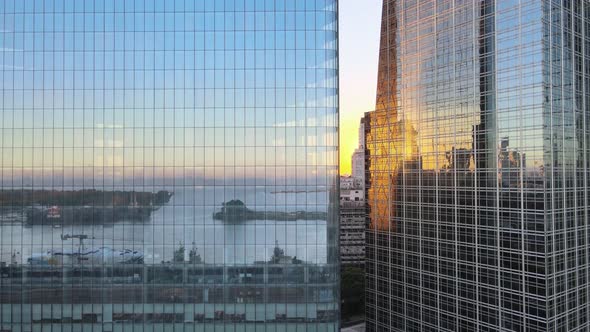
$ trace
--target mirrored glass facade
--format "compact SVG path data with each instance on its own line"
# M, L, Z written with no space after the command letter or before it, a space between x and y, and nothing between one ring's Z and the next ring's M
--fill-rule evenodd
M0 332L68 331L335 331L339 329L338 226L338 79L337 0L5 0L0 2Z
M588 272L590 137L590 6L587 1L488 0L442 1L384 0L376 109L365 116L368 219L366 259L367 279L367 331L585 331L589 329Z

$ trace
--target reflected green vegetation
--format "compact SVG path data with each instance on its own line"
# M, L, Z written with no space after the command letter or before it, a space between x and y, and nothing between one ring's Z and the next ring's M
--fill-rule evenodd
M158 191L157 193L147 192L125 191L105 191L93 189L89 190L64 191L54 190L0 190L0 204L5 207L8 206L22 206L38 204L44 206L59 205L68 206L121 206L138 205L143 206L156 205L162 205L169 202L172 193L165 191Z
M112 223L125 220L132 221L143 221L148 219L154 211L170 201L172 193L165 191L160 191L156 193L147 192L121 191L82 190L74 191L42 190L1 190L0 195L0 222L23 222L27 225L44 225Z
M285 221L308 220L327 220L327 212L303 211L288 212L274 211L255 211L248 208L246 206L241 200L230 200L232 201L222 203L221 211L213 214L213 218L217 220L222 220L228 222L237 222L251 220L266 220Z

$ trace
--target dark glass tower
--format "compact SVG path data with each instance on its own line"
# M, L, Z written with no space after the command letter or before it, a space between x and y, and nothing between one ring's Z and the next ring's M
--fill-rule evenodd
M590 5L584 1L496 1L492 0L436 1L384 0L376 110L366 114L366 143L368 220L366 257L367 281L367 331L587 331L590 327L588 259L590 185Z
M338 224L338 53L336 0L2 0L0 8L0 332L69 331L339 331Z

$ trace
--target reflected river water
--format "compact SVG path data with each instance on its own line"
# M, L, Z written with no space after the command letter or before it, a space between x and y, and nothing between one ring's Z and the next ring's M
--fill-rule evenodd
M228 191L227 187L202 187L180 190L176 189L169 203L153 212L149 220L138 222L124 221L108 225L72 225L54 226L40 225L26 226L20 221L0 222L0 261L24 263L33 255L45 253L49 250L78 251L105 247L117 250L131 249L143 254L145 264L156 264L173 260L175 250L184 245L186 261L190 250L195 250L206 264L248 264L269 260L277 246L284 250L284 254L309 263L322 264L327 262L327 222L323 220L305 220L289 221L253 220L231 223L213 219L213 213L221 209L221 203L233 199L242 199L248 208L257 211L325 211L328 199L327 192L284 192L272 193L264 189L248 191ZM87 239L62 239L62 235L87 235Z

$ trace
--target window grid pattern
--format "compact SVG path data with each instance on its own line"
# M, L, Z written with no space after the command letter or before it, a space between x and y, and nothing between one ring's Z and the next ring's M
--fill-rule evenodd
M6 0L0 3L0 331L54 331L200 330L262 330L335 331L339 329L338 202L338 45L337 0L140 0L55 0L35 1Z
M588 329L588 142L588 63L590 9L585 1L427 1L384 1L376 110L366 114L368 230L366 235L367 331L584 331Z

